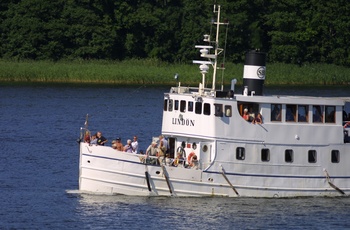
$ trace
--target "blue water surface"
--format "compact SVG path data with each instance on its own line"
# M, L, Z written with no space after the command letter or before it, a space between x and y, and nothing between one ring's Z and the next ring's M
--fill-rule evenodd
M21 87L5 86L0 88L0 142L0 193L1 197L0 220L0 229L173 229L343 229L350 228L350 198L303 198L281 199L227 198L182 198L111 196L101 196L78 193L78 171L79 151L77 142L80 127L84 125L86 114L89 114L89 128L94 132L100 130L109 141L120 136L124 143L135 135L139 136L140 148L144 149L150 144L152 136L158 136L161 131L161 122L163 103L163 93L169 89L146 87L115 88L97 87ZM323 96L349 96L349 91L345 88L309 88L305 89L273 88L264 91L269 94L295 94Z

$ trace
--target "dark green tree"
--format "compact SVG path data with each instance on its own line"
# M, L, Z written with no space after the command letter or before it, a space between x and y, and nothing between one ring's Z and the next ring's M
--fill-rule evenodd
M62 33L65 24L60 17L60 13L63 7L63 1L50 2L43 0L24 0L17 3L10 3L7 7L7 11L2 14L4 19L1 23L1 29L2 33L1 40L1 56L9 58L24 59L59 59L62 55L64 51L64 47L61 45Z

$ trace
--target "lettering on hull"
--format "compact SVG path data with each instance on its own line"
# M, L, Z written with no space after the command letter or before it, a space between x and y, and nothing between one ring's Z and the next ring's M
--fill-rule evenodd
M195 120L188 119L172 118L172 124L175 125L190 126L195 126Z

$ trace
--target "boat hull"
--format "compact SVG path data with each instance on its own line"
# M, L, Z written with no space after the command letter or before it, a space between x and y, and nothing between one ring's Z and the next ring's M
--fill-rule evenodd
M343 178L327 179L327 177L322 175L311 177L292 176L278 177L271 175L260 175L236 173L232 169L220 170L216 170L214 168L209 168L205 171L180 167L153 165L143 163L144 156L141 155L119 152L109 147L99 146L90 146L86 143L80 143L80 158L79 189L84 192L90 193L109 194L121 194L133 196L166 196L189 197L223 196L232 197L289 197L312 196L343 196L349 193L350 189L342 186L347 184L348 178Z

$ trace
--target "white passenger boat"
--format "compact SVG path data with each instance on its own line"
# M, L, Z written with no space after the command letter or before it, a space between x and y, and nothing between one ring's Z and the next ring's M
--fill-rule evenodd
M232 80L231 90L215 89L217 70L222 70L222 66L218 67L218 59L223 53L223 49L219 48L219 28L228 24L220 22L220 6L214 6L214 11L217 15L217 22L212 22L216 28L215 40L211 40L209 35L204 36L205 45L196 46L200 51L202 60L192 62L199 64L202 80L198 87L184 87L179 83L164 95L162 133L167 141L169 159L165 160L145 155L118 151L108 146L91 145L83 140L87 127L81 127L79 177L79 189L83 192L145 196L178 196L281 197L312 196L342 196L350 194L350 147L348 129L343 127L347 119L346 104L350 98L330 98L295 96L264 96L263 91L266 66L266 53L255 51L247 52L243 76L243 93L234 92L236 80ZM244 119L245 109L262 115L262 122L253 123ZM171 163L177 155L180 152L186 161L176 167ZM206 88L206 75L212 67L212 88ZM195 154L198 161L189 158ZM190 165L196 163L195 168Z

